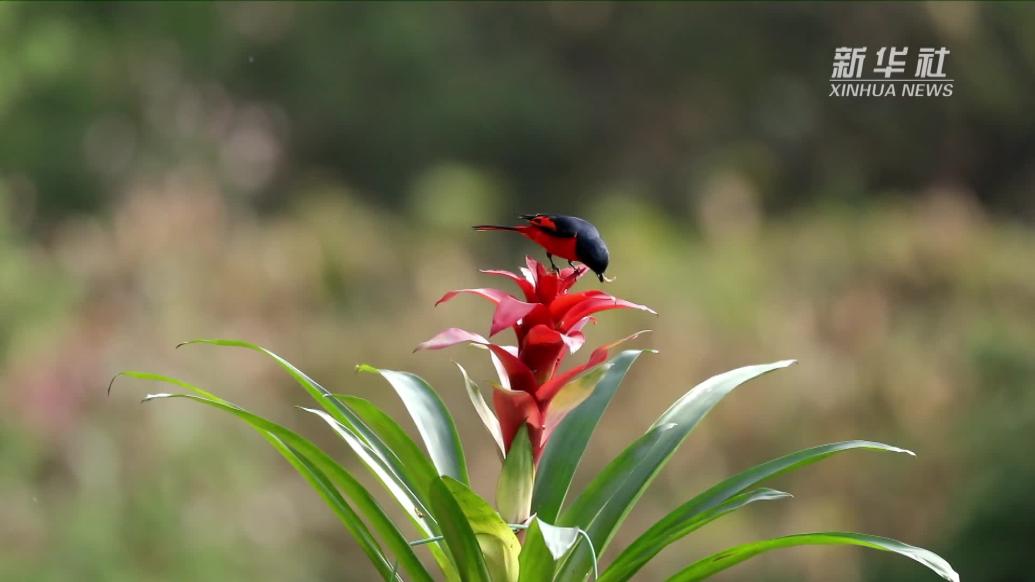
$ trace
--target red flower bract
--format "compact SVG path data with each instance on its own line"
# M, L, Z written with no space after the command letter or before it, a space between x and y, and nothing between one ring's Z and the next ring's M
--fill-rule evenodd
M488 349L499 376L499 384L494 385L493 403L507 452L522 423L527 425L534 457L537 462L549 436L565 415L584 399L588 392L563 399L563 405L551 405L555 397L579 377L593 370L605 362L611 349L639 333L596 349L585 363L560 371L565 357L578 351L586 343L582 328L594 321L593 314L610 309L631 308L655 313L648 307L623 300L596 289L569 294L570 289L587 270L583 267L566 268L555 274L534 259L526 258L527 267L521 268L521 274L499 270L486 270L481 272L510 279L519 287L521 298L494 288L466 289L447 292L435 305L448 301L460 294L473 294L489 300L495 305L489 338L510 327L515 332L516 346L499 345L476 333L452 327L421 344L417 349L439 349L462 343L474 344Z

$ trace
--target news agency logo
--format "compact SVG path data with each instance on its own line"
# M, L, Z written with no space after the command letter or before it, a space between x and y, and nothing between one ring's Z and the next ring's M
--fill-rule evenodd
M876 51L876 63L867 78L863 77L867 55L867 47L837 47L833 59L833 68L830 80L830 97L951 97L954 90L954 79L948 77L944 70L946 58L951 51L945 47L925 47L918 50L915 59L909 61L909 47L882 47ZM912 71L912 77L905 77L906 71Z

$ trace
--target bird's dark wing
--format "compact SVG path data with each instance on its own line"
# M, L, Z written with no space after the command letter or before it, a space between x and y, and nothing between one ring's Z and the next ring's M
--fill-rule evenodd
M522 215L521 218L527 221L533 226L542 231L552 236L560 238L568 238L575 237L579 232L575 224L570 221L575 217L569 217L558 215L535 214L533 215Z
M574 237L578 236L582 237L591 233L596 233L596 230L591 223L577 217L561 215L551 215L547 217L553 224L552 234L559 237L566 238Z

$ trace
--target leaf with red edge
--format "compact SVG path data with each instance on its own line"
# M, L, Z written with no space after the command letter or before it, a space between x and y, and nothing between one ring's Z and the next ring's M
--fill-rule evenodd
M506 374L510 389L530 393L536 390L537 383L533 374L526 364L519 359L505 348L496 344L486 343L485 346L491 351Z
M493 403L499 421L505 447L508 451L512 442L520 427L525 424L529 424L530 430L534 429L537 436L543 423L538 408L531 394L521 391L509 390L499 386L494 386Z
M430 339L418 345L415 351L424 350L437 350L463 343L467 343L490 350L493 356L493 362L500 374L501 381L507 388L529 392L534 391L537 385L535 378L528 366L517 357L514 348L495 344L490 342L478 334L458 328L449 328Z
M539 324L530 329L524 338L520 353L520 358L539 379L544 380L552 374L564 352L565 348L570 340L566 336L546 325Z
M543 441L548 441L553 431L566 416L572 410L584 401L592 393L598 382L609 366L595 366L593 369L569 382L556 393L545 412Z
M607 359L609 351L622 343L635 339L641 335L651 330L642 330L624 338L598 348L592 352L588 361L583 364L570 369L555 376L536 390L536 398L541 402L549 402L567 383L588 370L602 363Z

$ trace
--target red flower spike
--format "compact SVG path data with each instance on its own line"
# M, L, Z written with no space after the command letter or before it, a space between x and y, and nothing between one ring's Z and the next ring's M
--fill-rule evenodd
M566 336L548 326L540 324L532 328L525 336L519 352L519 357L529 368L540 382L546 381L553 373L567 345Z
M601 290L568 293L570 289L588 271L584 267L566 268L556 273L534 259L526 258L526 266L520 269L521 275L504 270L487 270L482 272L510 279L518 286L525 301L498 289L463 289L446 293L437 303L445 302L462 293L478 295L495 303L489 337L507 328L514 329L518 347L501 346L478 334L457 328L450 328L421 344L417 349L440 349L461 343L469 343L489 350L501 381L493 393L493 404L500 423L506 450L522 425L528 425L534 458L536 462L554 428L593 389L587 385L573 386L558 403L556 410L550 411L551 400L570 383L601 365L615 346L641 334L636 334L594 350L586 362L562 372L558 372L566 356L579 350L585 343L584 327L595 320L591 314L613 309L628 308L656 313L648 307L616 298ZM582 384L593 383L593 378L585 378Z
M538 385L532 372L526 364L518 358L502 347L494 344L487 344L489 348L500 363L505 372L510 385L510 389L523 392L534 393Z

